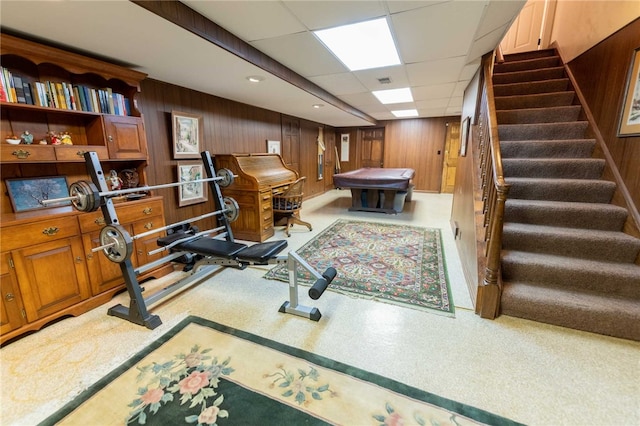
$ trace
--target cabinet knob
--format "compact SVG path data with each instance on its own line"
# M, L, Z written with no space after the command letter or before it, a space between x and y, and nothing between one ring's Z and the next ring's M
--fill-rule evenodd
M87 254L86 256L87 260L92 260L93 258L93 254L89 253L91 254Z
M78 150L76 154L80 157L84 157L85 156L83 155L89 151L85 151L81 150L79 152Z
M12 301L16 298L15 297L13 293L7 293L5 296L5 300L8 302Z
M143 212L146 216L147 215L151 214L153 209L150 207L148 207L143 210Z
M59 228L55 227L48 227L50 228L45 228L42 233L49 236L52 236L59 232Z
M108 137L108 141L111 142L113 142L113 138L110 134Z
M13 153L11 154L15 156L19 159L27 159L31 152L20 149L16 151L11 152Z
M149 222L144 225L145 230L146 229L149 230L153 228L153 223L151 222Z
M75 259L75 263L79 264L82 263L82 258L81 256L77 256Z
M96 219L95 218L94 223L95 223L100 226L105 224L105 220L104 217L100 217Z

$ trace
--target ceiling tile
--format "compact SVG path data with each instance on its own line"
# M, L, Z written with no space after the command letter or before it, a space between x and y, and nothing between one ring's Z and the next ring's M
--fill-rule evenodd
M414 100L418 101L422 100L444 98L450 98L457 83L445 83L440 85L422 86L416 86L412 87L412 91L414 98Z
M284 1L283 4L287 8L307 27L311 30L316 30L329 28L342 25L365 21L386 15L386 9L381 1Z
M309 77L309 80L313 82L324 89L337 96L356 93L366 92L367 88L363 86L353 73L344 72L346 73L331 74Z
M406 66L409 81L412 86L422 86L440 84L445 83L456 82L465 64L465 56L460 57L410 64Z
M304 25L281 3L276 1L217 1L181 0L190 8L207 17L214 22L245 41L252 41L305 31Z
M392 15L393 29L395 33L402 61L407 64L424 61L466 55L470 44L473 39L485 5L486 1L463 1L442 3L431 6Z
M367 70L362 70L353 72L357 79L369 90L384 90L408 87L409 85L407 74L404 66L399 66L385 67ZM392 83L386 84L381 83L378 79L387 77L390 79Z
M526 2L526 0L510 0L506 1L502 0L491 0L479 25L476 34L476 39L480 38L495 30L511 23L518 14Z
M252 43L254 47L301 75L307 77L347 72L349 70L327 50L316 38L313 34L306 32L256 41Z

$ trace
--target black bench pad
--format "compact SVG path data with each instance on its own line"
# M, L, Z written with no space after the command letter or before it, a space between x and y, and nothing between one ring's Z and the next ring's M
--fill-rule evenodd
M241 251L237 256L239 260L250 262L265 262L274 257L288 245L287 240L279 240L270 242L255 244Z
M247 248L247 245L238 243L204 237L195 240L191 240L177 245L176 248L182 250L206 256L213 256L229 258L234 258L241 252Z
M194 234L180 231L182 232L176 232L163 237L157 239L157 245L162 247L167 246L178 240L185 238L192 237L193 239L194 235Z

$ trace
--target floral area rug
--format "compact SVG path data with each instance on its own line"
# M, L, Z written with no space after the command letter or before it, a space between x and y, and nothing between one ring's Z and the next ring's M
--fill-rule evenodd
M321 273L329 267L334 267L339 273L327 289L339 292L415 308L424 308L453 316L454 308L447 276L440 229L436 229L384 223L338 220L295 252ZM287 265L279 265L268 272L264 278L289 282ZM299 283L312 285L315 280L305 269L299 267L296 272Z
M386 378L254 335L191 315L155 342L105 377L52 416L42 424L94 425L123 424L158 425L319 425L332 424L355 425L473 425L477 424L516 425L512 421L479 409L434 395Z

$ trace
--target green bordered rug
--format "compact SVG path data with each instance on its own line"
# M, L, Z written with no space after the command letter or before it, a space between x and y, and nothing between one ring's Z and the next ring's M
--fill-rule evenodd
M331 424L354 425L450 425L457 426L481 424L500 425L516 425L513 421L470 406L437 396L372 373L201 318L190 316L153 343L116 369L41 424L93 425L128 424L157 425L320 425Z
M414 308L420 308L454 316L454 306L448 280L440 230L436 229L394 224L344 220L337 220L296 252L319 272L333 266L339 272L328 289L334 291ZM287 265L280 265L271 269L264 278L289 282ZM297 276L300 283L312 285L315 280L310 273L302 268L297 268Z

